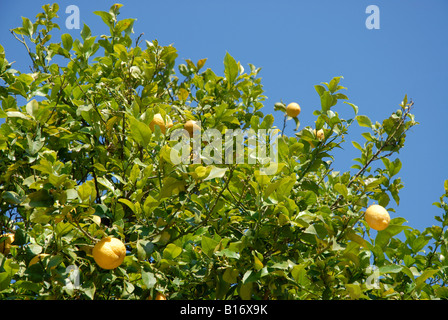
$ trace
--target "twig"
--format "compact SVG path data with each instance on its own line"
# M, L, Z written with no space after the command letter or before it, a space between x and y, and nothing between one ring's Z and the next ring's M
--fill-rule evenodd
M384 143L376 152L366 163L356 174L352 177L347 185L348 189L356 180L360 175L364 173L373 161L383 158L384 157L379 157L380 154L386 146L388 146L390 142L395 135L398 131L400 127L404 124L406 117L409 113L414 103L411 101L405 112L402 116L399 123L392 134L389 135ZM339 196L335 201L330 208L332 211L336 207L338 203L342 200L343 196L339 194ZM388 156L389 156L394 153L392 152L387 155Z
M95 238L88 233L84 230L83 230L78 221L75 221L77 228L88 238L92 241L95 242L95 243L100 241L100 240Z

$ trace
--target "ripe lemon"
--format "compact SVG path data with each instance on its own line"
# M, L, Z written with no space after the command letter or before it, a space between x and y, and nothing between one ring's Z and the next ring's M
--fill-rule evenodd
M44 253L40 253L42 254L39 254L33 257L30 261L28 267L29 267L35 264L39 261L48 256L50 255L45 253Z
M296 117L300 114L301 110L301 109L298 103L293 102L289 104L288 105L286 108L286 112L288 116L292 117Z
M368 225L372 228L379 231L383 230L387 228L390 222L390 216L386 209L383 207L379 205L372 205L367 208L367 209L365 213L365 219Z
M159 126L162 133L165 134L167 128L169 128L173 126L173 122L172 121L168 115L166 117L166 121L165 121L160 113L158 113L154 115L153 119L150 124L150 128L154 133L155 129L155 125L157 125Z
M126 255L126 250L125 246L122 241L116 238L110 237L104 238L95 245L92 252L95 261L101 268L110 270L116 268L121 265Z
M313 132L316 137L320 140L322 140L326 137L325 136L323 129L321 129L316 132L316 129L314 129ZM314 147L314 145L311 141L310 144L313 149Z
M165 295L163 293L157 292L155 300L167 300Z
M323 140L325 137L323 129L321 129L316 132L315 128L314 131L313 130L315 136L320 140Z
M184 125L184 129L188 132L190 137L193 137L193 133L196 131L200 131L200 127L197 125L196 121L190 120L188 120Z
M155 300L167 300L166 296L162 293L158 292L156 294ZM147 300L152 300L152 296L148 296Z
M15 238L15 237L13 233L8 233L1 235L0 238L6 237L6 239L0 243L0 253L3 253L4 255L8 255L10 251L12 241L13 243Z

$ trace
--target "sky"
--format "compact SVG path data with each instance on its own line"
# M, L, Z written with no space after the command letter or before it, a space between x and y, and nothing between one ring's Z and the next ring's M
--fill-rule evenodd
M76 5L79 9L81 25L87 24L95 35L107 34L108 30L100 18L92 12L97 10L106 11L116 2L122 3L120 19L135 18L134 39L143 33L142 39L151 41L156 38L162 46L172 44L178 49L178 64L185 59L197 60L207 58L206 67L213 69L219 75L223 75L223 60L227 51L249 71L248 62L262 68L260 75L267 100L262 112L276 116L275 126L282 127L282 114L274 110L274 102L298 102L302 110L300 116L301 128L313 125L316 118L312 113L321 106L314 86L338 76L344 77L341 82L350 101L359 107L359 114L367 115L373 122L380 122L398 109L405 94L415 102L413 112L419 124L408 133L405 146L398 155L403 165L399 175L405 186L400 192L400 203L398 207L391 201L390 206L396 210L390 217L405 217L407 225L420 230L438 224L434 219L434 215L442 215L442 211L433 205L444 192L443 183L448 177L448 131L445 126L448 116L448 24L446 18L448 11L448 0L342 0L286 0L268 1L262 0L218 1L214 0L166 1L86 1L64 0L58 2L60 7L58 23L62 29L53 35L53 41L60 41L60 34L67 33L79 38L80 29L67 29L65 22L72 12L66 13L66 7ZM48 1L0 0L0 44L5 48L7 60L15 62L12 68L28 73L30 61L23 47L8 30L22 25L21 16L32 19ZM334 170L349 171L359 153L349 141L365 142L361 135L368 128L360 128L354 124L343 149L335 152ZM370 29L365 26L372 12L365 9L374 4L379 10L379 29ZM334 110L347 119L354 116L350 106L340 103ZM285 133L294 136L294 122L290 120Z

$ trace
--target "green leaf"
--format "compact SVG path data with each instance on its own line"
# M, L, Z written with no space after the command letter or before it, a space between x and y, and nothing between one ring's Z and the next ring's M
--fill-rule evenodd
M46 189L42 189L40 190L29 194L28 197L30 199L29 204L32 207L50 207L53 205L54 201L53 197L52 197Z
M375 246L378 246L377 245L384 250L385 248L388 244L391 238L403 231L411 228L408 226L403 226L402 224L407 221L403 218L393 218L395 219L391 219L389 226L385 229L381 231L378 231L377 235L375 239Z
M129 18L127 19L126 19L118 21L115 27L115 32L120 33L124 31L125 31L130 34L134 23L136 19Z
M7 116L7 117L12 118L21 118L27 120L32 120L29 118L24 114L20 112L16 111L8 111L6 112Z
M81 201L83 202L87 200L89 200L89 202L93 202L95 200L96 196L96 191L92 181L88 181L80 185L79 185L77 189L78 195Z
M224 249L215 253L217 257L218 256L224 256L229 258L238 259L240 258L240 254L239 253L229 249L230 248L225 248L227 249Z
M171 243L167 245L167 246L163 251L163 258L165 259L172 260L179 256L182 252L182 248L180 247L179 247L173 243Z
M33 31L33 25L29 18L23 17L22 18L22 27L25 32L26 35L30 37L32 37Z
M142 280L144 285L149 289L153 288L156 285L157 281L157 280L152 272L150 272L142 270L141 275L142 273Z
M113 21L114 17L111 13L102 11L94 11L93 13L99 16L100 16L103 21L107 25L108 25L111 29L113 25Z
M173 177L167 177L163 179L161 193L160 191L159 199L161 199L172 196L177 194L185 189L185 184L183 180L179 180Z
M371 128L372 126L372 124L371 119L364 115L357 115L356 117L357 123L358 121L359 126L363 127L367 127Z
M239 269L230 267L226 269L223 275L223 280L231 284L237 282L237 278L239 274Z
M124 198L120 198L119 200L118 198L118 202L120 202L127 205L132 211L134 213L136 213L136 209L134 203L129 200Z
M20 195L13 191L6 191L2 193L2 198L7 201L13 204L20 204L23 200L21 196Z
M213 166L212 165L212 169L210 171L209 175L204 180L204 181L211 180L217 178L222 178L225 174L228 169L229 168L220 168Z
M143 211L147 217L148 217L159 204L159 202L150 195L148 195L143 205Z
M337 99L328 91L326 91L320 96L321 100L321 104L322 110L323 112L327 112L332 106L336 105L337 101Z
M355 104L347 102L347 101L342 102L345 103L349 105L353 108L355 115L359 114L358 113L359 108Z
M140 145L145 148L147 147L151 140L151 136L152 134L151 130L148 125L132 117L129 118L130 125L130 129L131 137Z
M64 48L65 49L69 51L72 49L73 43L73 39L71 35L67 33L61 36L62 44Z
M391 264L390 265L386 265L379 268L379 271L380 275L385 274L394 273L398 273L402 271L403 266L399 265Z
M425 284L425 282L428 278L433 277L436 273L440 271L439 269L427 269L415 280L415 284L416 284L415 290L419 291Z
M355 300L361 298L362 294L361 286L358 284L346 284L345 286L350 298Z
M4 290L8 289L8 286L9 288L11 282L11 278L7 272L1 272L0 275L0 292Z
M319 95L320 96L321 96L325 93L323 92L326 92L326 88L324 86L320 85L315 85L314 87L316 91Z
M317 197L315 193L311 191L300 191L296 194L300 197L299 198L298 200L301 202L303 201L307 208L308 207L313 206L317 201Z
M2 266L2 267L10 277L13 277L19 271L20 267L19 263L16 261L12 259L7 259L3 265Z
M300 285L303 286L307 284L308 282L307 276L306 269L304 264L300 264L294 266L291 271L291 274L296 282Z
M253 283L243 283L242 285L241 283L239 290L239 294L242 300L251 300L252 295Z
M212 256L215 249L219 243L219 242L206 236L202 236L201 242L201 246L202 250L206 255L210 257Z
M104 177L98 177L97 180L98 183L105 187L113 193L115 193L115 188L113 183ZM96 190L95 188L94 190Z
M152 253L154 249L154 245L151 241L147 240L138 240L137 243L137 249L138 259L140 260L144 260L148 258Z
M260 129L264 129L267 130L272 128L274 121L274 116L271 114L269 114L265 116L262 122L259 127Z
M363 151L363 147L357 142L356 141L352 141L353 146L357 149L361 151Z
M348 191L347 187L344 184L338 183L334 185L334 189L339 193L346 198L348 195Z
M238 65L234 58L227 52L224 59L224 73L227 80L227 87L230 88L236 79L238 75L239 70Z
M26 106L26 110L28 114L34 118L36 117L39 107L39 106L38 102L34 99L30 101L29 101Z

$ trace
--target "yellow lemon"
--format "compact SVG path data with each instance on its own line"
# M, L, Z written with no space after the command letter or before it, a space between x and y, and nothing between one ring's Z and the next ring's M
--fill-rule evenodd
M298 103L293 102L289 104L288 105L286 108L286 112L288 116L292 117L296 117L300 114L301 110L301 109Z
M6 239L0 243L0 253L3 253L4 255L8 255L10 251L11 245L14 241L15 237L13 233L7 233L0 236L0 239L4 237L6 237Z
M122 241L116 238L110 237L104 238L95 245L92 252L95 261L101 268L106 269L112 269L116 268L121 265L126 255L126 250L125 246Z
M200 131L200 127L197 125L196 121L190 120L188 120L184 125L184 129L188 132L190 137L193 137L193 133L196 131Z
M315 128L314 131L313 130L315 136L320 140L323 140L325 137L323 129L321 129L316 132Z
M169 128L173 126L173 123L168 115L166 117L166 121L165 121L160 113L158 113L154 115L153 119L150 124L150 128L153 132L155 131L155 127L156 125L159 126L162 133L165 134L167 128Z
M316 132L316 129L314 129L313 132L316 137L320 140L323 140L325 137L323 129L321 129ZM310 144L313 149L314 147L314 145L311 141Z
M157 292L155 300L167 300L165 295L163 293Z
M379 231L383 230L387 228L390 222L390 216L386 209L383 207L379 205L372 205L367 208L367 209L365 213L365 219L368 225L372 228Z
M157 292L155 300L167 300L166 296L163 293ZM152 296L148 296L147 300L152 300Z

